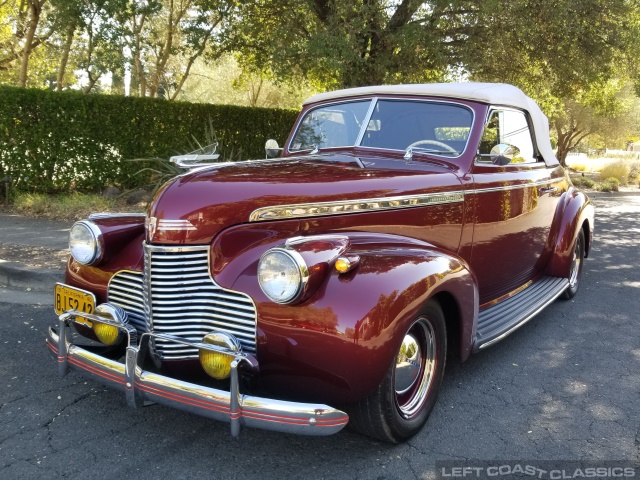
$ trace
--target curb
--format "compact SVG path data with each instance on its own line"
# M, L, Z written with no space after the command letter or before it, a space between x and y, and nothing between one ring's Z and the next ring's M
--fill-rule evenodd
M640 189L637 191L625 191L611 192L589 191L584 191L588 197L593 198L606 198L624 196L624 197L631 196L640 196Z
M64 277L64 272L62 270L41 269L33 267L24 266L17 263L8 262L0 263L0 286L17 289L52 293L56 282L63 281Z

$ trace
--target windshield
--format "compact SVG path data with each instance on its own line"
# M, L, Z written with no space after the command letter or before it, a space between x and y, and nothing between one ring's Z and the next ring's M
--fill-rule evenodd
M301 150L319 148L354 146L372 100L361 101L338 104L318 108L309 111L301 122L299 129L291 144L291 150Z
M422 151L444 156L456 157L462 154L466 146L473 119L473 113L469 108L460 105L430 101L378 99L328 105L309 110L303 119L291 143L290 150L295 151L347 146L356 146L405 151L410 147L417 152ZM370 110L373 101L376 105Z

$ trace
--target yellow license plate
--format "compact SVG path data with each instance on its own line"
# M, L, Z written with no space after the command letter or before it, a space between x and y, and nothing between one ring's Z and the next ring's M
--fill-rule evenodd
M68 310L75 310L90 314L94 312L96 300L94 294L89 292L58 283L56 284L54 293L55 297L55 312L59 315ZM91 322L86 319L78 317L75 323L83 323L91 327Z

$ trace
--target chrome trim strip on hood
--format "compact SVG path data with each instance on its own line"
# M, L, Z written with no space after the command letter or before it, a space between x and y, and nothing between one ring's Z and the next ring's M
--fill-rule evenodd
M392 210L434 205L450 204L463 202L465 195L469 195L534 187L556 183L562 179L547 179L539 181L497 187L417 195L401 196L311 203L289 204L274 206L262 207L255 210L250 214L249 221L252 222L310 217L338 215L353 213L364 213L376 211Z
M459 191L429 194L349 200L326 202L308 203L263 207L255 210L251 213L249 221L254 222L261 221L308 217L335 215L339 215L347 213L363 213L384 210L391 210L452 203L458 203L464 201L464 191Z

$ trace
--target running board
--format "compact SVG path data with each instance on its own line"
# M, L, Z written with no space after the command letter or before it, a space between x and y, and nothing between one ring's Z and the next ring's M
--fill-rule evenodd
M501 340L526 323L563 293L570 283L567 278L545 276L515 295L495 305L480 311L478 316L477 329L474 345L474 351L485 348Z

